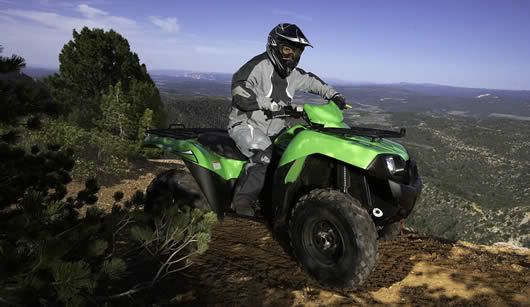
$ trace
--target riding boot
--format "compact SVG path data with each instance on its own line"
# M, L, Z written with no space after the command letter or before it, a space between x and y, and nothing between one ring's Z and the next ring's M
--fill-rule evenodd
M238 180L233 199L232 205L236 213L244 215L254 216L259 207L257 204L262 189L264 185L268 165L270 162L270 149L265 151L260 151L255 154L245 168L243 175Z

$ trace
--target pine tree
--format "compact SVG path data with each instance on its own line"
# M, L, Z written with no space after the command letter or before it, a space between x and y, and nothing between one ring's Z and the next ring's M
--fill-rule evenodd
M0 73L20 72L22 68L26 67L25 59L17 55L11 55L13 56L9 57L0 56ZM3 47L1 45L0 47L0 53L4 52L3 51Z
M152 128L153 120L153 112L151 109L147 108L144 112L140 122L140 126L138 128L138 134L137 136L138 140L142 140L144 137L145 131L150 128Z
M110 86L107 94L103 95L101 102L102 117L96 123L99 127L121 137L130 137L135 130L137 124L135 124L135 115L129 94L124 92L121 82L119 82L114 86Z
M0 123L13 123L21 116L33 113L57 114L58 106L52 100L49 92L43 84L20 72L25 65L25 59L17 55L13 55L9 58L0 56L0 106L2 111L0 113ZM0 45L0 54L3 48Z
M60 65L59 72L47 79L54 99L62 102L68 112L70 120L84 127L93 127L93 118L99 118L101 114L100 103L101 96L108 92L110 86L114 86L120 82L124 92L128 92L133 82L139 82L145 86L151 86L154 90L149 103L153 105L151 109L157 112L163 109L158 91L148 73L145 65L140 63L137 54L131 51L128 41L118 33L112 30L106 31L99 29L90 29L85 27L79 32L73 30L73 39L64 45L59 56Z
M158 93L155 87L144 82L134 81L131 82L128 92L120 81L114 86L110 86L106 94L102 96L100 105L102 114L100 120L95 120L96 126L107 131L125 138L136 140L142 140L145 129L152 127L153 123L155 122L153 108L158 108L156 102L159 98Z

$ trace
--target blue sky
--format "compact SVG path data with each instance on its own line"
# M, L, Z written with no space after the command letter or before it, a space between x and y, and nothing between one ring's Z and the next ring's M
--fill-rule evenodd
M14 53L25 57L29 66L57 67L59 50L71 37L72 29L84 26L114 29L124 35L149 69L177 69L219 72L232 72L253 56L264 51L267 33L279 22L298 23L315 48L304 51L300 66L324 78L335 78L353 81L434 83L460 86L530 90L530 1L478 1L407 1L403 0L341 1L206 1L202 0L188 1L130 1L94 0L76 1L48 0L0 0L0 43L4 48L4 55Z

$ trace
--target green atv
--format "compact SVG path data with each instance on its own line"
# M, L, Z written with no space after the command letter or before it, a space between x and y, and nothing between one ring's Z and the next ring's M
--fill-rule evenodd
M377 257L377 239L394 231L400 220L408 216L416 203L422 186L416 165L402 145L388 139L402 137L406 134L403 127L400 132L358 127L350 127L344 123L342 111L332 102L321 105L307 104L295 107L288 107L281 111L268 113L268 117L302 117L308 124L297 124L282 132L273 140L274 148L273 155L260 201L264 215L270 223L274 235L289 242L294 256L306 271L325 286L354 287L362 285L374 268ZM248 160L238 149L226 130L209 128L187 128L172 124L168 129L147 130L144 142L146 146L155 146L176 154L183 160L202 191L209 206L222 222L226 213L232 212L230 205L235 185ZM146 210L156 207L160 195L177 196L179 189L175 171L170 170L162 173L153 180L146 192Z

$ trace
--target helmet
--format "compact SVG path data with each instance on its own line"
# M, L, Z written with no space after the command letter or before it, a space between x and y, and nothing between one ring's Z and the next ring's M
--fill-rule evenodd
M304 48L307 46L313 47L309 42L299 27L293 24L286 23L282 23L273 28L268 37L267 46L266 50L269 57L279 75L284 79L297 66Z

